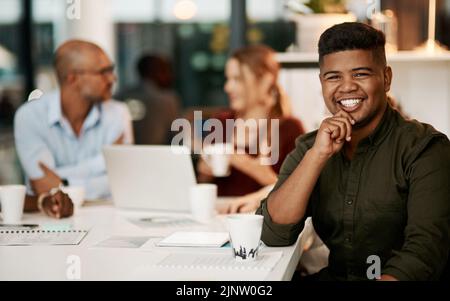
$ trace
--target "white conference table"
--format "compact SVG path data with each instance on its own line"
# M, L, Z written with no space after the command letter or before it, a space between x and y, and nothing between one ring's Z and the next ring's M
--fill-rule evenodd
M202 254L221 253L231 254L231 249L222 248L208 249L203 248L157 247L151 242L138 249L124 248L97 248L96 244L112 236L153 236L155 241L175 231L226 231L224 215L219 215L208 225L193 223L157 227L140 223L132 222L146 216L153 216L159 213L125 211L114 208L111 203L84 206L71 218L60 220L51 219L39 213L35 214L25 214L22 222L57 227L63 227L70 226L75 229L90 229L79 245L61 246L0 246L0 281L19 280L138 280L193 281L256 281L267 280L271 281L290 280L296 268L302 252L302 234L295 245L279 248L263 247L260 253L279 251L283 252L282 257L271 271L249 270L206 269L194 268L172 268L156 266L159 262L169 255L179 252ZM79 279L72 279L74 264L73 255L80 260L76 262ZM177 214L171 214L172 217L186 217L189 215Z

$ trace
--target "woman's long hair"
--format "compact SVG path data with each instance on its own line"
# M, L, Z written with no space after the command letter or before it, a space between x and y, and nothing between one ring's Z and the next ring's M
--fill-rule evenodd
M268 46L260 45L253 45L244 47L238 49L231 54L231 57L237 60L241 66L246 65L259 81L267 73L271 73L274 79L274 83L271 88L271 92L275 100L275 104L270 112L270 118L274 118L285 117L291 115L291 109L290 102L286 94L278 83L278 78L280 66L276 59L274 50Z

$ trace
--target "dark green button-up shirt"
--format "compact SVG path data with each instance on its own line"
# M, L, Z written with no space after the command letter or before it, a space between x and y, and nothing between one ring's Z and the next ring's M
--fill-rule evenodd
M278 246L293 244L302 230L306 217L311 216L315 230L330 250L328 272L337 279L348 280L367 280L366 271L373 262L367 263L369 255L377 255L381 260L381 274L389 274L401 280L418 280L439 279L448 259L450 240L450 142L444 134L438 132L429 125L413 121L406 121L399 113L388 107L380 123L372 134L360 142L352 160L347 160L342 151L331 157L323 169L310 198L305 217L296 224L276 224L272 221L267 209L267 199L263 201L257 213L265 215L262 238L267 245ZM281 169L278 181L274 189L278 189L298 165L307 151L313 146L317 131L299 137L296 142L296 148L286 159Z

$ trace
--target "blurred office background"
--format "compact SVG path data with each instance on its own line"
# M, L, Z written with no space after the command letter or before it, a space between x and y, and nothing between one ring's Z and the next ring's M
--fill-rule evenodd
M57 88L52 68L53 51L60 43L72 37L91 39L101 45L116 63L118 79L116 91L123 89L136 83L138 78L135 68L136 60L144 53L160 54L172 61L175 78L174 89L180 97L183 112L188 112L194 108L212 109L227 105L227 98L223 91L225 62L231 49L244 44L265 43L281 53L300 51L298 26L293 17L295 8L290 1L274 0L70 0L0 0L0 184L22 182L22 176L15 153L12 126L14 112L28 97L31 91L38 89L44 93ZM390 9L395 19L395 47L400 51L413 50L427 39L429 0L350 0L345 4L348 10L353 9L357 18L364 22L365 15L359 15L362 6L364 13L376 6L381 12ZM450 0L437 0L436 27L436 39L444 46L450 46ZM306 68L308 73L317 66L309 59L301 56L293 62L282 62L285 69ZM298 114L301 119L310 113L307 106L300 106L303 114ZM446 117L450 112L450 99L442 99L445 103ZM308 131L313 129L315 122L306 122ZM447 70L450 60L444 59ZM296 96L287 85L286 90ZM442 123L450 126L447 119ZM450 70L445 75L450 77ZM283 77L288 81L288 74Z

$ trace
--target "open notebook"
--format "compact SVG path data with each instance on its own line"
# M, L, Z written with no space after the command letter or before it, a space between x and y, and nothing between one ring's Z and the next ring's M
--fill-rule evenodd
M20 246L43 245L78 245L88 232L87 230L2 230L0 233L0 246Z

